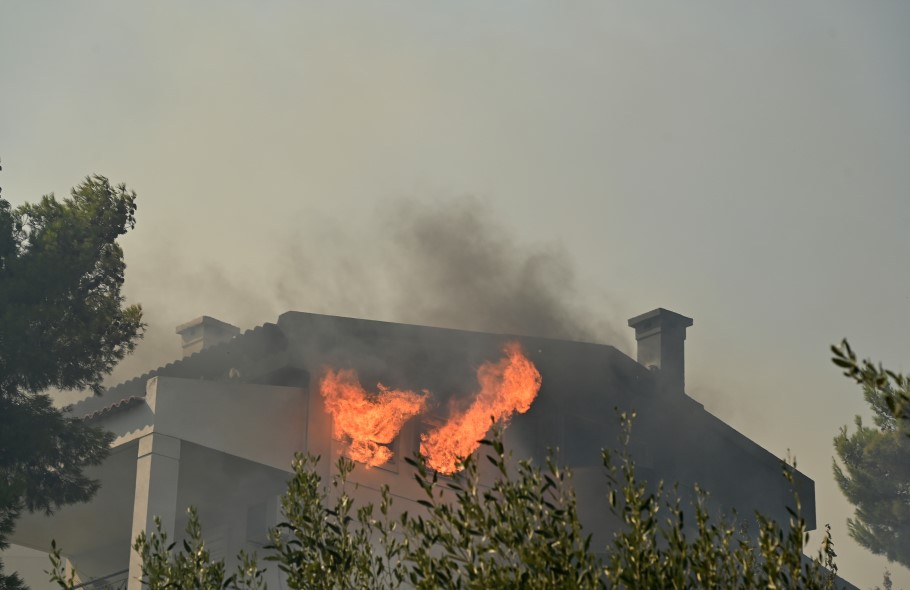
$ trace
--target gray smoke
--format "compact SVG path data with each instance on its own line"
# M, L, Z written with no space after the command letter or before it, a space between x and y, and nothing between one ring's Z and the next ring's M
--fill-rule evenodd
M132 257L127 249L129 298L143 304L149 328L135 355L124 361L110 380L113 384L180 357L176 325L205 313L247 329L264 322L274 322L281 313L291 310L472 330L600 342L623 346L629 335L611 328L613 310L605 296L579 287L571 258L560 244L522 243L498 220L489 204L475 196L432 200L397 199L386 201L380 210L340 220L314 214L295 221L296 229L288 235L242 236L267 253L256 267L243 265L220 253L208 255L214 262L160 244L144 257Z
M564 250L557 246L540 246L525 248L517 244L505 230L496 224L483 202L472 197L422 206L414 201L398 203L396 219L388 220L393 228L387 260L404 262L390 265L403 287L396 294L395 311L413 322L430 322L467 329L546 336L582 340L595 340L598 336L589 321L599 314L585 312L580 305L571 263Z
M315 274L284 275L278 289L289 308L412 323L464 329L589 341L611 341L615 335L606 320L611 310L593 308L578 290L572 263L564 248L553 244L521 244L494 217L489 205L476 197L463 197L428 202L406 199L392 201L373 217L373 221L352 236L350 227L337 228L321 247L298 253L296 268L304 268ZM314 260L314 255L330 259L330 265Z

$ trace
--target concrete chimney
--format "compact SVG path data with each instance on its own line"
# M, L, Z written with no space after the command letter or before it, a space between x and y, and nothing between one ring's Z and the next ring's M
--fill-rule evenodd
M685 390L684 342L686 337L686 328L693 325L692 319L662 308L658 308L628 320L628 325L634 329L638 348L637 361L657 373L658 382L662 391L672 394L682 394Z
M230 340L240 332L240 328L208 316L201 316L176 327L176 333L181 336L182 341L183 357L188 356L216 344Z

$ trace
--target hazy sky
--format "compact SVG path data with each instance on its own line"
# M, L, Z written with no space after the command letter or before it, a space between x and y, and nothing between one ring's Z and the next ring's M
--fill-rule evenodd
M841 574L864 588L877 584L888 566L898 587L910 588L910 572L871 555L848 539L845 521L851 510L831 478L832 437L865 408L859 392L829 362L828 346L846 336L861 353L908 371L910 156L910 3L896 1L741 2L276 2L16 2L0 2L0 149L3 196L17 203L51 192L63 195L87 173L101 173L139 193L138 227L125 240L128 298L143 304L151 325L146 343L116 374L124 379L179 355L174 325L205 313L247 328L292 309L451 325L470 321L472 308L504 310L520 288L567 305L591 325L590 334L635 355L627 318L659 306L693 317L686 350L688 391L711 411L779 456L791 450L817 486L818 524L832 523ZM488 254L496 259L483 283L449 306L452 260L468 272ZM446 255L437 259L437 235L446 236ZM540 268L532 279L509 268Z

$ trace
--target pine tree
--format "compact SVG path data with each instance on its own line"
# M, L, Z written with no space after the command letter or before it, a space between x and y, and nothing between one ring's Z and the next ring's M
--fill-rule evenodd
M906 376L886 370L868 360L860 362L845 340L840 347L832 347L834 363L845 369L845 374L862 385L865 399L873 411L874 427L865 425L858 415L855 420L856 430L851 435L845 425L833 442L841 464L835 460L833 467L836 480L847 499L856 507L854 518L848 520L849 533L859 543L874 553L910 567L910 402L910 383Z
M101 380L135 345L143 328L140 306L125 306L121 291L125 267L122 251L115 240L135 225L135 194L122 185L115 187L104 177L94 175L72 190L71 197L60 201L48 194L37 203L15 207L0 197L0 549L4 548L17 518L24 510L50 513L63 505L90 500L99 484L84 475L84 467L99 464L107 454L112 435L73 418L54 406L47 389L102 391ZM0 589L24 587L21 579L14 574L4 576L0 562Z

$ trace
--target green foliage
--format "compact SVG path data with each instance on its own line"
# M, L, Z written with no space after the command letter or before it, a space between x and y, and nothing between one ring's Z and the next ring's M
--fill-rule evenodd
M142 557L142 584L150 590L163 590L171 588L186 590L218 590L238 587L254 589L263 587L261 577L262 571L255 565L255 558L244 553L240 553L238 571L227 577L224 561L212 559L202 537L202 529L195 509L190 508L185 540L182 543L182 551L173 552L174 544L167 545L167 534L161 528L160 520L155 520L156 530L149 535L141 532L134 544L133 549Z
M313 468L318 458L298 456L294 464L295 475L282 502L285 521L272 532L272 554L265 559L277 562L290 588L358 588L381 589L396 588L406 583L416 588L482 588L515 587L527 588L594 587L600 575L598 564L578 521L573 493L567 483L570 474L549 462L545 473L524 461L513 475L500 439L484 442L494 451L487 456L499 476L488 486L483 486L476 460L466 460L462 473L447 479L428 469L422 459L409 460L423 494L418 514L403 513L399 518L391 518L392 497L387 487L383 487L377 515L372 503L355 507L347 479L355 465L348 459L340 458L330 495Z
M123 185L113 187L105 177L92 176L73 189L70 198L59 202L50 194L36 204L25 204L13 210L7 201L0 200L0 361L0 385L6 391L36 393L48 388L101 390L101 380L135 345L142 328L140 306L126 306L120 291L124 278L123 252L115 240L135 225L135 195Z
M25 510L50 512L63 505L87 500L97 491L97 483L82 474L85 467L99 464L106 455L112 435L90 427L53 407L47 388L101 390L101 380L123 356L132 350L143 329L140 306L125 306L121 291L124 270L123 253L115 240L135 225L135 195L123 186L114 187L103 177L94 175L72 190L71 197L58 202L52 195L43 197L40 202L13 208L8 201L0 198L0 548L4 547L18 516ZM0 573L0 588L19 588L22 581Z
M829 527L815 560L803 557L808 535L797 504L786 527L759 515L751 533L723 519L713 521L701 492L694 506L694 526L686 524L680 500L658 485L655 492L636 478L633 460L625 453L604 453L608 500L620 526L605 557L591 549L591 537L584 532L579 519L569 471L557 466L551 458L542 468L526 461L514 463L505 451L499 433L494 431L483 458L467 457L459 474L446 478L428 469L420 457L410 461L423 494L415 510L392 517L392 494L384 487L377 512L372 504L356 505L348 479L355 466L349 459L340 459L330 487L326 487L315 470L318 457L298 455L294 462L294 473L282 502L285 521L272 531L266 560L274 562L285 576L288 589L390 589L399 587L465 589L526 588L602 589L791 588L819 590L834 588L836 568ZM260 588L261 572L251 558L242 555L240 573L226 578L223 561L213 561L205 550L195 513L191 513L186 542L177 552L160 529L149 536L141 535L135 546L143 560L143 581L151 588ZM481 477L480 460L492 464L493 477ZM629 435L631 417L623 416L624 432ZM785 466L784 476L792 478L792 468Z
M849 534L860 544L876 554L883 555L888 559L910 567L910 414L910 384L905 376L884 369L868 360L859 362L847 342L843 341L841 347L832 347L834 363L845 369L845 374L863 386L863 393L873 412L875 427L866 426L858 415L855 419L856 430L851 434L845 425L833 442L839 461L833 461L833 469L836 481L847 499L856 507L854 518L848 519Z
M391 531L373 518L373 505L366 505L355 509L354 500L348 492L347 478L354 468L353 462L343 457L337 462L338 474L332 480L334 502L330 501L328 493L314 469L319 458L297 454L293 463L294 477L288 482L288 490L281 502L285 519L271 534L272 543L268 548L274 551L266 559L277 563L280 570L286 575L288 588L327 589L371 589L397 587L401 580L388 565L388 559L382 553L372 551L371 538L374 531L389 539ZM391 500L385 489L381 508L384 514Z
M174 551L175 543L168 544L168 535L161 527L160 519L155 518L155 530L150 534L140 533L132 547L142 559L142 585L150 590L178 589L183 590L221 590L229 588L239 588L258 590L266 588L261 578L263 571L257 567L255 557L241 552L237 569L234 574L227 576L224 560L213 560L202 538L202 529L196 510L191 507L188 511L188 522L180 551ZM64 590L73 590L76 586L75 572L66 570L60 548L52 541L50 580Z
M383 488L377 515L372 504L354 506L347 479L355 465L350 460L341 458L332 482L333 502L313 467L318 458L298 456L294 464L295 475L282 502L286 521L273 531L270 559L286 574L289 588L396 588L406 583L416 588L479 588L517 587L526 588L595 587L600 576L598 564L578 521L573 493L567 483L569 474L550 461L545 472L523 461L513 475L501 441L484 441L494 451L487 456L499 476L487 486L482 485L478 464L473 458L466 461L462 472L451 478L441 478L420 459L410 460L423 495L418 514L403 513L398 519L390 517L392 498L388 488Z
M6 502L0 497L0 552L9 547L9 543L5 539L12 533L15 523L15 519L20 515L20 510L17 502ZM10 574L4 574L2 560L0 560L0 589L5 590L19 590L25 588L24 582L20 576L14 572Z
M839 347L832 345L831 350L833 354L832 362L844 370L844 375L852 379L864 387L864 394L876 415L876 424L884 430L897 431L910 438L910 378L902 374L888 370L868 359L860 362L845 338Z
M63 505L87 501L97 490L97 483L85 476L82 471L86 466L99 464L107 454L109 444L113 437L110 433L90 427L82 421L68 416L54 407L48 395L24 395L17 397L0 395L0 422L2 429L0 436L0 462L4 477L0 499L5 507L15 505L30 511L42 511L48 514Z
M62 505L90 500L97 490L98 483L84 475L83 471L86 466L99 464L107 454L112 435L99 429L92 428L81 421L67 416L53 406L50 397L45 394L12 396L0 391L0 551L8 546L7 538L12 533L17 519L24 510L50 512ZM18 576L3 576L0 562L0 590L24 588Z
M405 534L403 559L408 582L416 588L448 588L459 589L512 588L542 589L557 588L595 588L599 586L602 571L599 559L590 547L591 537L583 532L579 519L569 471L558 467L550 456L543 470L528 461L521 461L513 473L498 432L490 441L482 441L489 451L485 458L494 466L494 479L486 487L482 482L477 459L472 456L463 462L464 470L454 477L441 480L437 473L429 471L421 460L410 461L417 469L416 478L425 495L419 502L427 511L416 515L404 514L400 520Z
M800 502L796 496L796 510L787 509L792 515L786 528L761 514L757 514L757 536L728 518L720 518L715 524L706 507L706 494L696 488L695 529L687 528L678 493L666 494L661 483L655 492L649 492L646 483L636 480L633 458L623 451L616 460L605 450L604 459L610 482L609 504L625 525L615 536L604 571L607 588L614 589L665 588L670 589L719 588L763 589L768 588L833 589L837 570L829 526L817 557L809 562L803 555L808 537L806 523L800 514ZM623 432L627 442L631 432L631 416L622 413ZM784 475L792 485L792 469L785 465ZM666 510L667 516L661 519L661 510Z
M46 572L50 577L50 581L56 584L64 590L70 590L76 586L76 571L67 568L65 560L61 554L60 548L56 545L56 541L52 539L51 546L51 551L49 556L51 564L51 570Z

